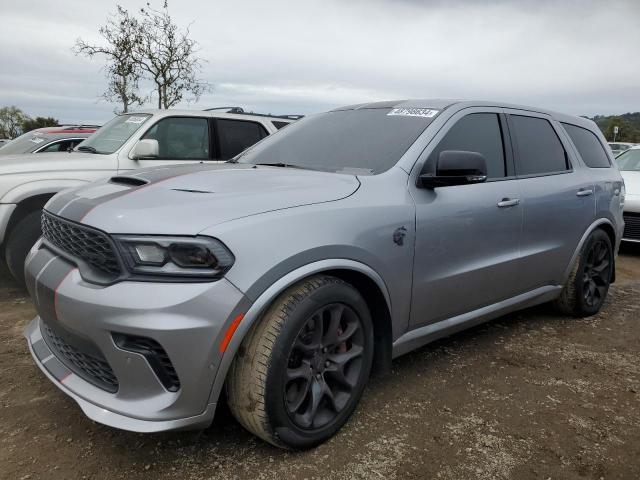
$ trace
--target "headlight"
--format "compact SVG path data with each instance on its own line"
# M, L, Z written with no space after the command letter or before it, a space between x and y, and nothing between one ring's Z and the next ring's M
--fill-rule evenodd
M129 270L135 275L154 277L162 276L182 277L194 279L214 279L220 277L233 266L234 259L233 255L223 243L213 238L201 236L193 237L143 236L134 236L123 235L114 237Z

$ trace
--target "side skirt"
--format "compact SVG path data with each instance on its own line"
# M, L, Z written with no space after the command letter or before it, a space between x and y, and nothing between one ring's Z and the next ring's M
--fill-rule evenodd
M560 294L563 286L554 286L548 285L491 305L435 323L411 330L399 337L393 344L392 357L396 358L418 348L441 338L501 316L511 312L553 300Z

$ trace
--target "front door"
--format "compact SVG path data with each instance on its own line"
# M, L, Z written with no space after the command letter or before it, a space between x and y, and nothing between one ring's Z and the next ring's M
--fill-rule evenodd
M435 159L442 150L457 150L479 152L486 158L488 179L485 183L422 189L410 184L410 189L416 204L416 236L411 315L411 325L416 327L436 322L486 306L517 294L517 272L519 260L519 246L523 215L518 181L514 177L510 143L503 134L506 130L505 118L500 109L474 109L464 110L455 115L431 143L436 146L425 151L424 158L417 166L422 170L422 164L435 166Z

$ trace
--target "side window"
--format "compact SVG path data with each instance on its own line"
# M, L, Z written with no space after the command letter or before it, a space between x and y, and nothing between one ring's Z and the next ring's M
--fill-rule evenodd
M555 173L566 171L570 168L565 150L553 127L548 120L541 118L516 115L510 115L511 132L515 138L517 146L516 163L516 170L518 175L529 175Z
M159 159L176 160L200 160L209 159L209 149L210 147L208 122L206 118L184 117L168 117L157 122L142 138L145 139L154 139L158 141L159 151Z
M273 120L272 123L278 130L289 125L290 122L278 121Z
M476 113L467 115L455 123L439 143L431 154L428 161L434 168L439 154L446 150L456 150L477 152L482 154L486 160L488 178L500 178L506 176L505 154L500 124L498 114L492 113Z
M38 153L48 153L52 152L65 151L60 149L63 142L55 142L40 150L39 149Z
M258 141L267 136L266 130L258 123L249 121L222 119L216 119L216 123L220 150L220 156L223 161L232 158L247 148L258 142Z
M566 123L561 123L567 132L586 165L591 168L606 168L610 167L609 159L602 145L594 133L586 129Z

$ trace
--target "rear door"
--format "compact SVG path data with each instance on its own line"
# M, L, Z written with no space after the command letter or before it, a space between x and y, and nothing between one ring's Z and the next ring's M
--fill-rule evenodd
M547 115L517 110L508 110L508 120L514 151L515 166L521 193L524 213L518 286L521 292L529 291L547 285L560 285L563 281L563 276L578 243L584 232L591 223L595 214L594 180L581 166L571 147L567 136L560 126Z
M441 187L433 189L416 188L414 179L409 187L416 206L416 235L411 317L412 327L433 323L489 305L513 296L516 291L516 282L519 258L519 244L523 217L518 183L514 175L510 143L506 133L506 124L500 108L469 108L455 114L433 140L416 167L419 171L425 163L428 169L434 169L436 157L444 150L457 150L479 152L486 158L489 179L484 183Z

